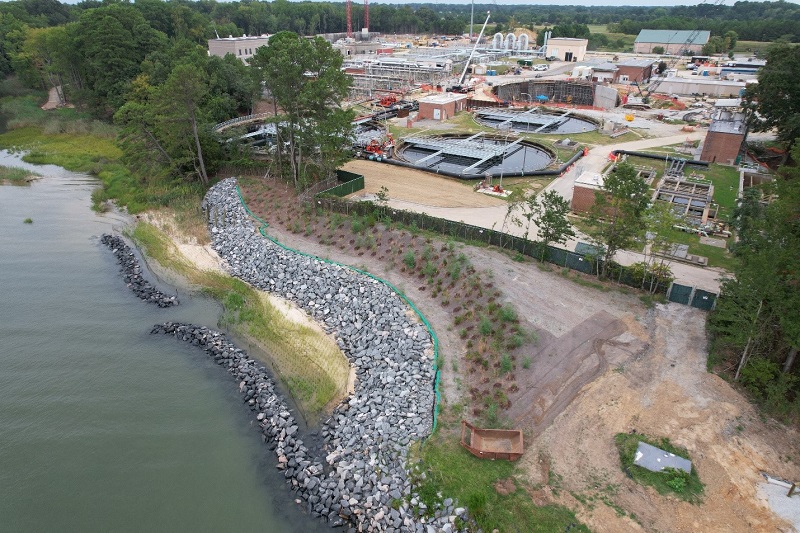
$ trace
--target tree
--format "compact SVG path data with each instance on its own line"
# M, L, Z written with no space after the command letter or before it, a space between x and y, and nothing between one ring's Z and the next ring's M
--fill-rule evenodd
M669 283L673 278L669 259L674 243L671 237L674 227L684 222L683 216L679 216L668 202L656 202L644 213L645 233L645 271L642 281L643 285L649 276L651 283L649 288L650 292L655 292L659 283Z
M758 83L748 85L744 97L746 107L750 112L750 125L754 131L768 131L776 128L778 140L785 143L789 152L800 135L800 83L797 83L797 74L800 70L800 47L787 45L776 45L769 48L766 58L768 63L758 71Z
M736 31L730 30L725 33L723 37L725 49L727 51L733 51L738 41L738 35Z
M648 188L646 182L638 174L634 167L627 163L621 163L605 176L603 189L595 193L595 201L589 213L588 222L590 226L589 235L602 251L602 268L599 273L600 277L606 277L608 266L618 251L632 245L644 229L644 214L648 204Z
M569 202L554 190L548 190L536 197L530 199L529 205L532 215L532 220L537 228L538 239L541 244L542 252L540 260L543 260L546 247L553 243L565 244L569 238L575 237L575 233L566 216L570 210Z
M207 185L209 180L203 153L203 143L201 139L201 129L205 123L201 106L208 93L207 79L204 71L191 64L182 64L174 68L165 84L155 90L152 99L154 111L158 117L156 127L158 134L166 151L172 156L173 163L184 169L191 168L190 175L197 177L203 185Z
M799 391L790 389L798 384L796 377L791 375L800 345L800 167L783 165L775 185L777 199L767 206L755 205L756 194L747 194L738 209L737 224L744 237L734 251L740 260L733 273L735 277L724 282L716 309L709 318L710 330L722 341L738 352L736 378L748 378L749 388L760 387L765 390L755 391L774 406L785 404L788 396L796 395ZM758 384L749 378L749 374L766 367L783 370L765 376ZM793 160L800 158L800 146L795 146Z
M276 145L278 164L281 171L287 170L296 188L300 188L331 174L333 170L348 158L352 132L351 124L353 113L342 109L340 103L348 95L351 79L341 69L343 56L322 38L305 39L292 32L280 32L272 37L268 46L259 48L250 63L258 71L261 79L272 95L276 116L280 110ZM283 147L286 143L286 154Z
M652 53L660 55L665 53L665 48L662 46L656 46L652 48Z

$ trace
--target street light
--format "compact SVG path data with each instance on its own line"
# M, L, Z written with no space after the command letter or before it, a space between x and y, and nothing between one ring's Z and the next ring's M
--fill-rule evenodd
M502 183L503 179L504 167L505 154L507 150L508 143L508 139L511 131L511 124L508 124L501 127L500 129L506 131L505 142L502 148L501 166L500 181L499 185L502 191Z

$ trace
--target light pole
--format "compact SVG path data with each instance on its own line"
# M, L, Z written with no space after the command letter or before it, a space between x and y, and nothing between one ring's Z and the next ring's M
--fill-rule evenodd
M511 125L509 124L502 127L505 129L506 133L505 139L505 143L502 148L501 165L500 181L499 186L502 191L502 186L504 170L504 165L505 155L507 148L508 144L508 140L511 130Z

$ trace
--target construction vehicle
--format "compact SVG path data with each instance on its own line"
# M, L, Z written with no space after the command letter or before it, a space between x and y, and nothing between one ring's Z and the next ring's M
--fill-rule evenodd
M392 158L395 146L395 142L391 133L387 133L383 138L379 139L377 138L371 139L363 149L357 150L355 155L358 157L362 157L371 160L380 161L383 159Z
M458 83L447 89L450 92L465 93L471 90L474 90L474 87L468 86L464 86L465 79L468 71L468 68L477 49L479 43L484 33L490 18L490 12L487 12L487 16L482 28L465 64L461 75L458 81Z
M382 107L388 108L394 106L398 102L398 98L393 95L387 95L380 98L377 103Z

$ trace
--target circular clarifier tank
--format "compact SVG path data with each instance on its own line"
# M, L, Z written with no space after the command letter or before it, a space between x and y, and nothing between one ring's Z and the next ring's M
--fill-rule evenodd
M524 133L557 134L577 134L596 130L598 126L596 122L586 116L576 116L569 110L549 110L537 108L526 111L513 111L501 109L480 109L474 112L476 121L484 125L500 129L510 129L517 132Z
M405 138L397 157L423 170L446 173L457 177L474 178L489 175L524 175L544 169L554 160L554 153L535 143L510 136L496 136L480 133L475 135L413 136Z

